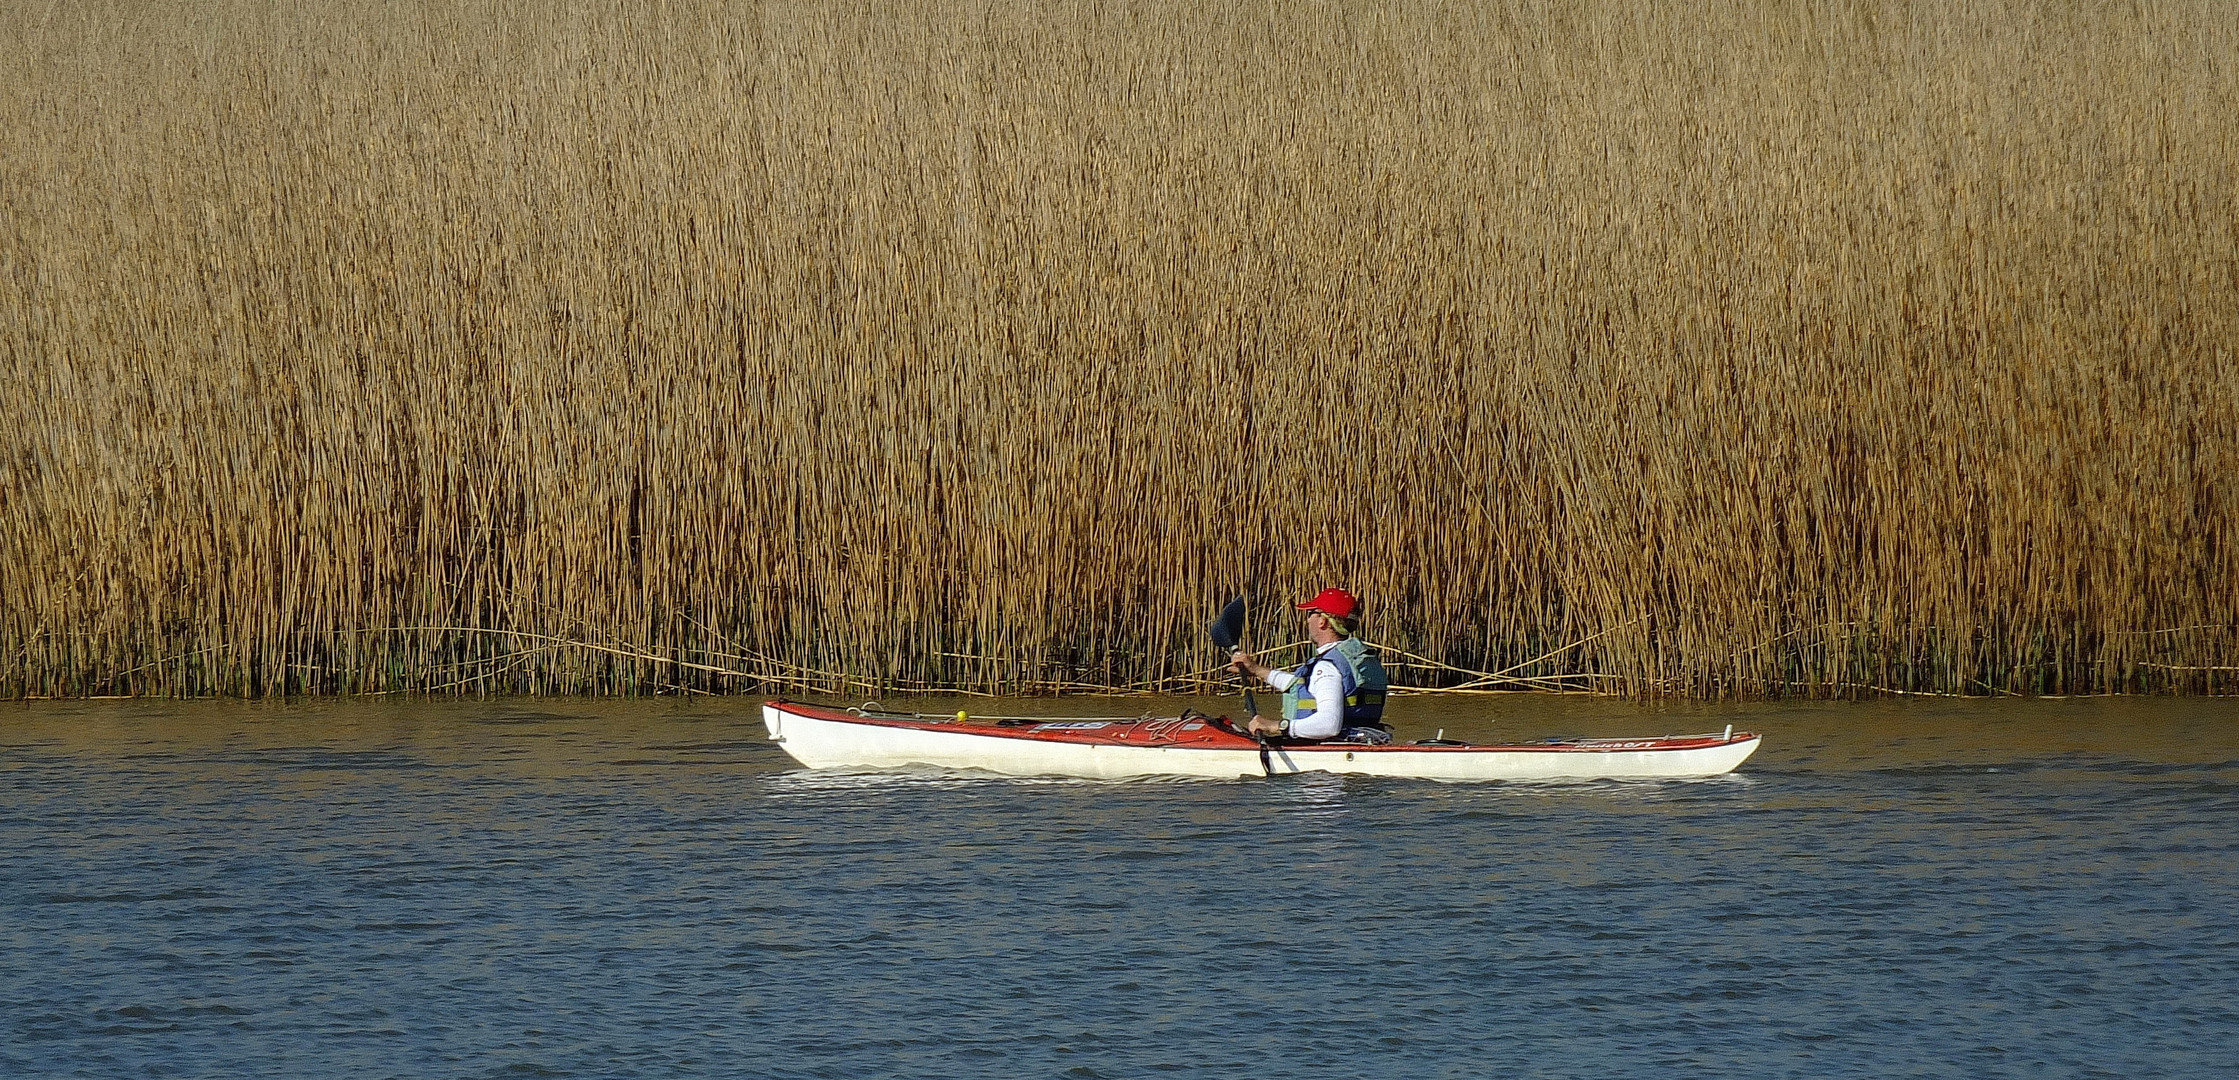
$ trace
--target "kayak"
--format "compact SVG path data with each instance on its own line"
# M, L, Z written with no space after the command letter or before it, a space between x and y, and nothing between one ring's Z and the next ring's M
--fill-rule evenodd
M1382 745L1272 740L1264 744L1225 718L1189 713L1169 718L1103 719L991 719L821 707L777 699L763 704L763 719L770 738L791 757L808 768L886 769L916 767L981 771L1014 776L1065 776L1102 779L1161 777L1235 778L1318 772L1439 780L1564 780L1708 777L1732 772L1760 746L1758 733L1735 732L1644 738L1576 738L1510 745L1476 745L1441 739Z

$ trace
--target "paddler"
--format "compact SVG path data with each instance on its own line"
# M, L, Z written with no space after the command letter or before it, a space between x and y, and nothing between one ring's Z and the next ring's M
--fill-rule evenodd
M1294 671L1275 670L1258 663L1252 654L1238 649L1231 655L1234 670L1251 674L1282 694L1281 718L1251 717L1248 730L1258 734L1278 735L1301 741L1339 740L1378 744L1391 742L1389 730L1381 721L1388 682L1379 659L1355 637L1360 610L1360 601L1344 589L1328 588L1296 606L1315 651Z

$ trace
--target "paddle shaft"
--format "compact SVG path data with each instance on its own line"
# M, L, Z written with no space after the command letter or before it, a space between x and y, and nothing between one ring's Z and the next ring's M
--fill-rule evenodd
M1240 650L1245 614L1245 600L1240 596L1231 600L1208 628L1209 634L1218 647L1233 652ZM1250 687L1251 673L1238 671L1247 718L1246 729L1258 744L1264 776L1272 776L1271 746L1260 732L1250 730L1250 718L1257 716L1256 702Z
M1250 719L1258 716L1254 696L1249 686L1250 674L1244 674L1243 699L1247 714L1247 726L1258 745L1260 758L1264 776L1272 777L1271 756L1271 747L1263 734L1251 728Z

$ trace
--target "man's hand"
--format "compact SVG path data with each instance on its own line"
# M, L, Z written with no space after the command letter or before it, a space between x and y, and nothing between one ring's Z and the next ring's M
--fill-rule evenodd
M1255 713L1248 722L1247 729L1250 733L1266 735L1280 735L1285 731L1282 724Z
M1231 669L1237 673L1257 675L1264 670L1259 667L1253 654L1242 650L1232 651L1231 662Z

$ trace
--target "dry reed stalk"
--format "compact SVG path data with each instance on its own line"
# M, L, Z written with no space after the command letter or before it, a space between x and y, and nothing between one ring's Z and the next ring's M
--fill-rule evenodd
M1989 0L1398 3L762 5L481 0L408 10L369 1L287 7L222 0L186 7L16 4L1 12L0 267L0 692L18 695L940 687L1002 692L1200 685L1214 658L1195 630L1225 595L1247 589L1279 626L1281 599L1340 582L1370 598L1376 638L1444 665L1640 693L2232 691L2239 648L2239 127L2239 27L2219 0L2149 0L2112 10Z

